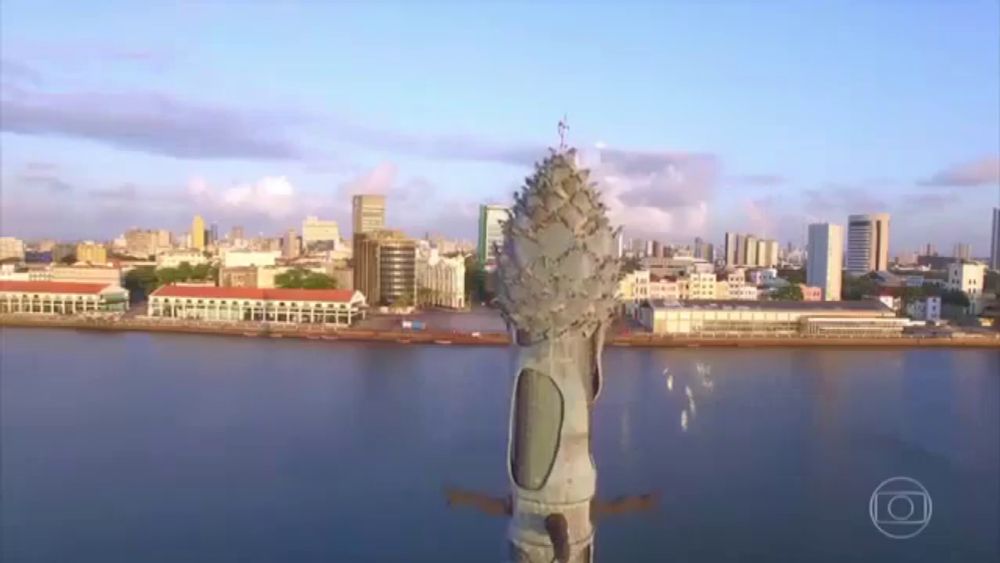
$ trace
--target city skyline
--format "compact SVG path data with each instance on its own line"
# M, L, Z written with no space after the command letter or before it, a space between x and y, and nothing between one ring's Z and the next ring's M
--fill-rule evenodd
M590 4L568 13L547 5L528 13L508 6L487 18L459 6L410 8L404 5L224 9L226 5L153 8L140 12L117 8L69 7L57 23L35 4L8 2L0 26L3 57L0 177L4 236L108 239L133 226L182 232L195 212L220 225L246 225L249 232L281 233L311 214L349 225L352 194L382 193L392 200L385 223L412 233L435 232L467 239L475 237L479 204L510 204L510 194L557 140L555 123L566 112L570 119L569 143L578 147L605 195L613 220L633 236L689 241L699 236L718 244L724 231L751 232L763 237L804 245L809 222L845 223L848 215L885 211L894 217L891 255L932 240L940 249L967 242L978 256L990 248L990 220L1000 187L1000 118L997 4L919 5L903 14L889 6L820 8L802 3L780 7L724 5L651 8L644 18ZM369 68L337 55L356 48L377 66ZM609 22L626 17L630 34L603 32ZM574 52L556 68L549 53L562 49ZM569 28L561 39L550 31L554 20ZM528 100L521 89L525 81L537 82ZM798 53L782 48L785 41L797 40ZM889 24L896 30L890 42L881 31ZM412 29L434 30L432 40ZM499 41L510 34L523 43Z

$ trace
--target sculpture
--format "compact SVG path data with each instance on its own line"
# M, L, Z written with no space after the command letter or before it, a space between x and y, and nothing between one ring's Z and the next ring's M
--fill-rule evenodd
M590 509L596 493L596 469L590 450L590 410L600 391L602 342L612 314L620 264L612 251L616 233L609 224L606 211L585 170L577 168L575 150L561 147L536 166L534 175L527 179L504 226L504 242L498 253L497 301L519 348L519 365L512 398L508 455L511 493L509 538L514 562L591 561L594 529ZM565 123L560 122L560 133L565 134Z

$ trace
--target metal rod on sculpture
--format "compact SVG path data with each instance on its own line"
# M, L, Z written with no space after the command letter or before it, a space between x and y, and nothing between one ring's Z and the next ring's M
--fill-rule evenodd
M577 168L575 150L553 151L526 181L504 226L505 239L498 257L498 302L509 326L514 329L520 361L511 402L508 466L512 489L511 518L509 534L513 562L587 562L592 561L594 532L590 508L596 492L596 469L590 451L590 412L601 385L600 358L605 333L612 312L619 265L612 251L615 237L604 207L589 181L588 171ZM566 123L560 121L560 137L564 139Z

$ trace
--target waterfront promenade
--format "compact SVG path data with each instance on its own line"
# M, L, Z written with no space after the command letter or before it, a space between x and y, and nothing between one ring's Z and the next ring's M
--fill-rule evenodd
M56 328L103 331L130 331L199 334L249 338L292 338L322 341L351 341L392 343L401 345L418 344L482 346L504 346L510 344L509 334L495 330L474 331L436 328L432 326L425 330L405 330L393 327L386 321L376 327L337 328L332 326L250 322L217 322L154 318L141 316L127 317L86 317L19 315L0 315L0 326ZM855 338L811 336L679 336L657 335L644 332L613 331L608 335L607 344L619 347L732 347L744 348L765 347L917 347L1000 348L1000 332L984 332L953 334L907 334L897 337L861 337Z

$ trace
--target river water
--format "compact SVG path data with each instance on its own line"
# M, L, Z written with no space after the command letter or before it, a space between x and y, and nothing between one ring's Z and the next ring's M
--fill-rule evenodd
M182 335L7 329L0 331L0 559L6 562L499 562L505 557L505 519L445 504L446 485L501 496L507 491L505 454L513 353L503 348L420 347ZM994 350L610 349L605 354L606 385L594 414L594 445L601 498L657 491L659 504L650 511L609 517L597 523L596 562L669 562L772 561L995 562L1000 558L1000 353ZM930 523L914 538L896 541L883 536L870 521L869 500L880 481L904 475L920 481L934 502ZM673 375L671 391L663 369Z

